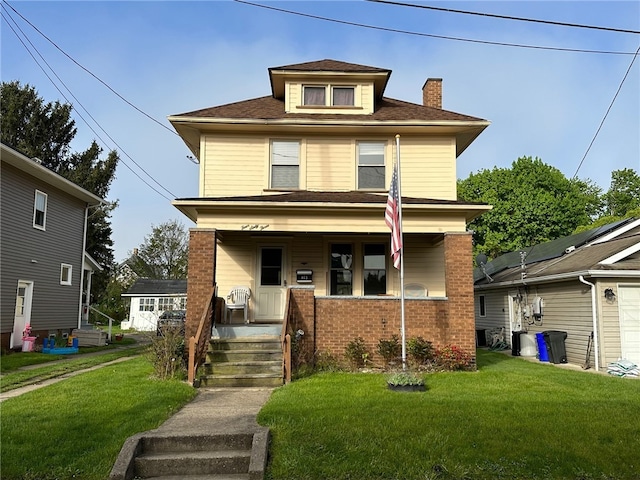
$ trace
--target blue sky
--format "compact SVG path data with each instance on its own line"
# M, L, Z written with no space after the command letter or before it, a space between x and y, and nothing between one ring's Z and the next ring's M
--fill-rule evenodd
M489 120L492 125L458 158L458 178L492 167L508 167L520 156L535 156L573 177L634 56L506 47L417 36L346 25L284 13L232 1L42 2L13 0L8 3L75 60L140 109L169 128L166 116L271 94L267 68L328 58L393 70L385 96L421 104L421 87L428 77L443 77L443 108ZM195 197L198 193L198 167L187 159L190 152L180 138L126 104L37 33L3 2L1 32L1 80L33 85L46 101L65 101L17 39L5 20L9 13L45 59L106 134L92 122L92 126L105 141L104 151L117 148L123 161L168 198ZM359 1L275 1L250 0L263 5L379 27L478 40L586 50L600 50L634 53L640 45L640 35L510 21ZM636 60L577 176L591 181L608 190L612 169L633 168L640 172L640 59ZM410 3L564 22L640 30L640 1L545 1L457 2L435 1ZM193 226L168 200L144 184L126 166L121 164L107 200L120 202L112 217L115 258L118 262L143 241L153 226L177 218L188 228ZM76 115L78 134L72 147L79 152L97 135ZM167 193L137 167L134 161L172 194ZM78 103L63 89L72 104Z

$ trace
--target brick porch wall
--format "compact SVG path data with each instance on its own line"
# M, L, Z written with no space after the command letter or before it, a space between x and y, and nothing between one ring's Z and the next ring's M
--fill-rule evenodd
M315 305L314 288L291 288L291 301L290 306L291 314L291 329L294 333L299 329L304 330L304 335L300 341L301 349L301 358L309 362L313 360L315 341L315 327L313 319L315 318Z
M206 306L207 298L215 281L216 231L208 229L191 229L189 241L188 268L187 293L187 308L185 328L186 339L195 335L199 324L200 318Z
M438 348L450 344L456 345L475 358L475 322L474 318L471 233L453 233L445 235L445 278L447 299L405 299L405 334L407 339L418 335L431 342ZM401 337L401 324L400 299L387 297L367 298L332 297L316 297L315 302L315 350L330 353L339 358L343 358L345 346L356 337L363 338L372 355L372 360L378 361L376 353L378 341L382 338L389 339L394 333Z

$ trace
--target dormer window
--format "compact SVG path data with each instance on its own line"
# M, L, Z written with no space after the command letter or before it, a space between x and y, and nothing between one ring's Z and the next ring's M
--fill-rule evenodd
M351 86L315 85L313 86L303 86L303 106L355 106L355 87Z

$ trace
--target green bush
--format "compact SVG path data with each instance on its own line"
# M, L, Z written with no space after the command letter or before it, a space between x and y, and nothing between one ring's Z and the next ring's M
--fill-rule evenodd
M435 352L432 342L425 340L421 337L413 337L407 341L407 352L410 358L418 365L424 365L433 360Z
M384 360L385 361L385 365L389 366L391 364L396 362L401 355L402 346L401 346L398 335L393 334L390 340L384 339L380 339L378 343L377 350Z
M179 327L166 327L161 330L161 334L152 338L151 345L148 355L151 362L154 368L154 375L158 378L162 379L179 378L185 378L186 374L185 355L185 340L183 330Z
M473 367L471 356L462 350L458 346L452 345L446 345L446 346L436 350L435 359L437 366L447 371L466 370L474 369Z
M356 369L364 367L368 363L370 354L364 341L363 337L356 337L355 339L349 342L345 348L345 356L348 360L352 368Z

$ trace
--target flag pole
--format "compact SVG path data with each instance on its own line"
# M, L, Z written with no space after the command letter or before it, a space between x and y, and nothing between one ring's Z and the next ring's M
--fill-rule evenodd
M396 141L396 163L397 173L398 203L398 217L400 241L400 281L401 303L401 330L402 352L402 366L403 370L406 370L406 346L405 323L405 300L404 277L404 249L403 245L402 218L402 205L401 182L400 148L400 134L395 135Z

